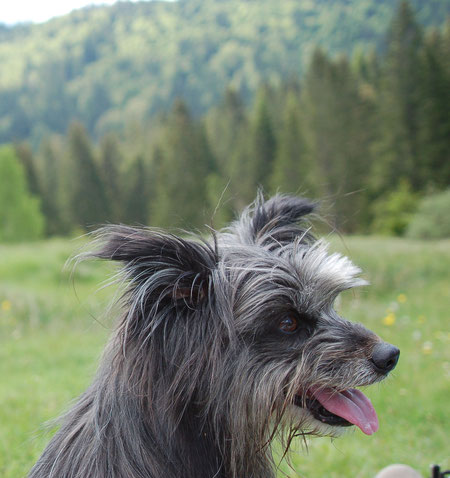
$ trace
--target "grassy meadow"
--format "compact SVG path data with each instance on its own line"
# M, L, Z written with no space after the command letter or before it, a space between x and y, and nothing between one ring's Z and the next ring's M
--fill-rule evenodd
M394 462L408 463L428 478L430 464L435 462L450 468L448 437L450 426L450 334L449 321L450 299L449 289L450 241L422 242L388 238L351 237L342 239L332 239L332 248L344 252L364 269L364 275L371 283L370 287L345 293L337 305L341 313L352 320L361 322L401 349L400 363L388 380L367 390L380 418L380 430L369 438L356 429L336 441L328 438L310 439L307 449L299 443L298 450L291 455L291 467L282 462L281 468L289 477L370 478L382 467ZM73 275L64 266L65 260L83 244L79 241L52 240L38 243L0 246L0 476L4 478L20 478L25 476L52 433L43 424L61 413L68 405L89 383L112 323L105 311L115 293L114 288L98 289L114 271L110 265L96 262L80 264Z

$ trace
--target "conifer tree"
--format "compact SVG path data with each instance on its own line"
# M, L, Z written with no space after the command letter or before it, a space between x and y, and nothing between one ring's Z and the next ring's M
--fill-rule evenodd
M442 35L436 30L430 34L425 42L423 50L423 79L420 106L420 145L421 173L422 188L428 187L442 189L450 185L450 68L446 68L445 48Z
M233 167L230 159L233 154L241 135L245 134L245 130L247 125L245 106L241 98L237 92L229 87L225 92L223 100L215 109L211 111L206 120L206 128L213 152L216 158L218 170L223 176L231 177L233 173Z
M157 196L157 187L158 175L162 166L164 159L164 153L161 146L156 142L153 147L149 164L147 168L148 172L148 212L147 220L148 224L152 225L156 225L153 215L155 208L155 204Z
M262 87L258 92L256 97L254 115L250 130L251 151L252 157L250 158L253 168L253 175L254 181L258 186L262 186L264 190L269 190L270 186L270 179L273 169L277 146L277 141L276 134L269 107L269 102L268 98L269 92L267 87Z
M131 164L127 172L127 186L124 198L123 217L123 222L133 224L146 225L149 218L149 213L150 203L149 201L150 193L147 170L144 160L140 155Z
M41 190L42 206L42 210L46 219L46 235L53 235L64 234L70 231L70 222L68 206L68 198L65 194L65 186L66 178L62 176L67 172L63 167L62 161L64 157L62 143L55 138L46 138L42 143L38 156L40 168L39 169L39 182Z
M255 185L254 180L248 169L250 165L248 150L248 122L246 108L240 96L235 90L228 88L220 105L207 116L205 125L209 142L216 160L216 173L211 175L208 182L208 194L209 200L215 211L213 227L218 227L231 219L235 211L241 209L254 198Z
M335 61L330 60L322 50L317 49L313 54L309 69L305 79L302 94L302 115L304 119L304 129L309 159L315 166L316 183L322 189L317 193L333 202L333 214L336 226L347 231L351 231L360 226L363 219L360 215L366 201L366 193L360 189L366 184L370 168L371 109L365 98L361 97L357 81L352 72L347 58L343 57Z
M450 15L447 19L442 35L442 59L444 66L445 70L450 74Z
M203 130L192 118L186 106L182 101L177 100L168 119L160 147L163 158L156 173L156 195L152 210L152 218L156 225L167 227L202 227L209 219L208 214L209 210L206 180L211 171L213 162L212 155Z
M76 225L84 228L104 222L111 216L111 211L99 170L98 166L95 160L94 151L89 138L83 126L78 123L74 123L69 127L68 138L68 157L70 165L70 175L68 184L70 201L71 216Z
M119 182L119 172L123 159L121 155L119 142L115 133L110 133L102 137L100 144L99 162L101 177L105 189L105 193L109 204L110 217L104 219L110 222L119 222L121 217L122 193Z
M270 183L272 192L280 191L290 193L302 192L311 195L313 190L313 166L308 160L306 153L300 114L300 107L298 98L294 92L290 92L286 101L281 131L279 138L277 151Z
M420 54L423 42L421 29L416 20L412 9L408 1L402 0L395 16L390 26L387 38L387 52L383 64L382 78L380 83L379 106L379 139L374 148L377 160L374 166L374 185L379 192L396 186L400 178L407 179L415 190L421 186L420 145L419 141L420 119L420 94L422 78L422 66Z
M256 161L256 156L252 148L252 144L250 136L250 125L247 125L242 134L236 138L236 144L230 159L232 170L231 180L229 185L230 193L230 205L232 213L242 210L245 206L255 199L257 190L262 185L257 182L255 175Z

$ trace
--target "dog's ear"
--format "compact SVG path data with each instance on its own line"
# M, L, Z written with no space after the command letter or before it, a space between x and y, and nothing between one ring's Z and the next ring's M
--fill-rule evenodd
M124 264L124 270L128 280L138 289L145 289L147 294L151 294L160 299L182 300L191 304L196 303L206 296L208 292L210 275L217 262L217 256L212 247L205 243L185 239L172 235L141 228L135 228L124 226L108 226L98 231L97 236L101 246L90 255L97 258L119 261Z
M294 196L280 195L276 195L266 201L261 193L259 193L255 203L244 211L239 219L234 225L234 229L240 239L247 243L262 243L267 244L268 242L277 243L281 245L291 242L297 237L302 236L304 241L313 240L313 236L309 234L308 229L300 224L303 218L315 210L316 204L307 199Z

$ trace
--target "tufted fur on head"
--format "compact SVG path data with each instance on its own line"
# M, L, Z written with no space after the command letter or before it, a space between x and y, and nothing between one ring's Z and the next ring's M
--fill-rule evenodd
M381 340L372 332L339 316L333 309L334 298L342 291L365 283L359 276L360 270L340 254L329 254L325 243L314 238L303 217L314 211L314 204L305 199L278 195L266 201L261 195L230 227L215 234L210 242L185 238L153 230L119 226L105 227L98 232L95 251L86 256L120 262L126 287L120 302L123 311L104 353L96 378L61 421L61 426L30 474L30 478L274 478L271 444L277 436L287 448L295 434L338 435L343 426L357 424L366 434L375 431L371 408L354 388L384 379L389 369L374 363L375 352L379 355ZM345 395L352 403L348 405L338 403ZM363 416L357 416L357 402Z

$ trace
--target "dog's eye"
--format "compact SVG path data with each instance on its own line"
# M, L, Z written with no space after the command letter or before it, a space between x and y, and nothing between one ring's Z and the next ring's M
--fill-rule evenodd
M278 327L283 333L290 334L294 333L297 330L298 326L298 321L295 317L289 316L284 318L279 322Z

